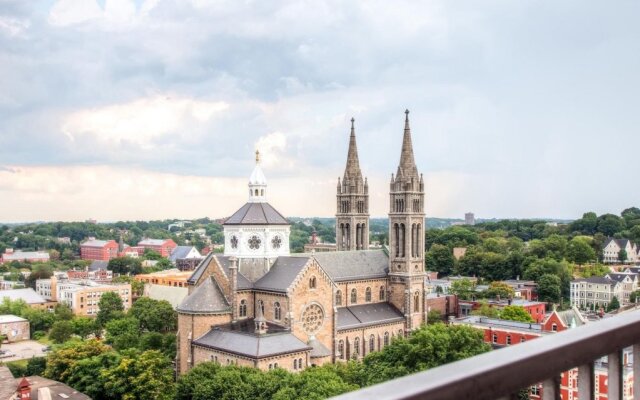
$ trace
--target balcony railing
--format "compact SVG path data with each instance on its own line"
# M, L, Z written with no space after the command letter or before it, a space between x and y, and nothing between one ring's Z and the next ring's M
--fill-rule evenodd
M477 356L338 396L336 400L374 399L477 400L513 399L520 390L542 382L542 396L543 400L560 399L560 374L573 368L578 367L578 400L594 400L594 361L608 355L608 399L623 399L623 349L632 346L633 398L640 398L640 311L633 311L576 328Z

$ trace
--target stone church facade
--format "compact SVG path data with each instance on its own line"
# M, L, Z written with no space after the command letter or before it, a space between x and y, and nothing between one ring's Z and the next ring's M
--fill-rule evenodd
M178 338L177 368L180 375L201 362L212 361L225 365L241 365L264 369L282 368L295 372L312 366L361 358L388 345L394 337L402 336L426 322L426 285L424 267L424 182L415 165L407 110L399 165L390 185L389 233L390 243L388 248L369 250L369 187L360 170L353 119L345 172L337 187L336 238L339 251L307 254L289 254L289 222L267 202L267 182L261 168L259 154L256 152L256 165L249 181L249 201L224 222L225 254L209 254L199 265L189 279L189 295L178 307Z

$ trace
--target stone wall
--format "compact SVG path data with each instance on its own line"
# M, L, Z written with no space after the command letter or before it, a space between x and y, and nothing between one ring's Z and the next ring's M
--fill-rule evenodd
M388 280L384 277L383 279L367 280L357 280L337 283L337 285L342 294L342 305L336 304L337 307L360 304L386 302L388 294ZM352 289L356 289L357 295L357 303L351 303L351 293ZM366 299L366 289L371 287L371 301L367 302ZM384 287L384 299L380 301L379 292L381 287Z
M182 374L188 371L193 364L191 357L191 341L198 338L210 330L212 326L224 324L231 322L231 312L224 314L187 314L179 313L178 318L177 347L178 347L177 362L178 373Z
M389 344L393 338L400 336L404 336L404 322L402 321L396 323L379 325L358 329L351 329L337 332L335 352L337 361L347 361L350 359L361 359L372 351L370 349L370 341L372 334L374 338L374 347L373 351L380 351L385 345L384 339L385 333L389 336ZM344 352L339 354L341 340L344 345ZM356 338L358 338L359 344L359 351L356 351Z

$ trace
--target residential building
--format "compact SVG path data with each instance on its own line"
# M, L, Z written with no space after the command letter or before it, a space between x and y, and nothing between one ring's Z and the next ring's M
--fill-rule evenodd
M12 301L21 300L25 301L25 303L32 307L49 310L52 310L56 304L55 301L50 301L44 298L40 295L33 289L29 288L21 288L23 289L0 290L0 301L2 301L5 297Z
M630 294L638 289L638 274L631 272L623 272L621 273L608 273L605 277L616 281L622 284L622 289L623 297L618 299L622 305L630 303Z
M0 256L0 263L6 263L14 261L25 262L46 262L50 260L50 256L48 252L40 251L26 251L17 250L15 251L11 248L6 248L5 253Z
M114 240L98 240L94 238L90 238L79 246L82 260L95 260L108 261L114 258L118 257L118 243Z
M627 239L620 239L608 238L605 242L602 252L603 262L606 263L620 263L620 251L625 250L627 258L625 262L634 263L640 261L639 249L636 244Z
M624 298L624 283L605 277L591 277L571 281L570 292L570 297L571 305L583 309L590 309L607 308L613 297L616 296L621 305Z
M188 287L187 281L193 272L191 271L181 271L177 269L171 269L147 274L139 274L134 277L135 280L151 284L176 287Z
M369 226L366 181L362 181L355 150L355 129L351 130L345 176L336 195L336 215L341 218L337 228L338 242L344 246L342 251L290 254L289 245L290 226L288 220L267 202L267 182L261 168L259 154L249 182L249 200L223 223L225 246L223 254L210 253L199 265L188 280L189 294L178 307L178 349L176 362L178 373L182 374L201 362L212 361L227 365L235 364L268 370L279 367L294 372L315 365L359 359L388 345L393 337L403 337L426 322L426 274L424 270L424 181L415 164L407 110L399 165L389 185L389 229L390 245L388 249L367 250Z
M137 251L140 256L144 254L144 250L148 249L154 251L158 253L163 257L170 257L171 253L178 245L171 239L145 239L140 241L137 246L141 250Z
M91 282L85 284L73 283L58 283L58 301L65 303L71 308L75 315L82 316L96 316L99 310L99 301L103 294L109 292L113 292L117 294L121 297L125 310L129 309L132 304L132 293L130 284L118 284L114 285L98 284Z
M198 251L196 247L192 246L176 246L172 251L169 257L169 261L171 261L174 265L180 260L198 259L199 260L203 258L199 251Z
M3 336L9 343L13 342L30 339L30 328L29 321L21 317L13 315L0 315L0 336Z
M520 280L519 277L516 279L512 279L501 281L511 287L514 291L514 298L520 298L531 301L535 301L538 299L537 294L537 282L530 280Z
M534 320L537 323L541 323L545 319L546 307L546 303L542 302L525 300L526 299L491 299L487 300L459 300L459 309L460 307L459 316L469 316L473 311L478 310L484 302L490 307L500 309L510 305L519 306L524 308Z

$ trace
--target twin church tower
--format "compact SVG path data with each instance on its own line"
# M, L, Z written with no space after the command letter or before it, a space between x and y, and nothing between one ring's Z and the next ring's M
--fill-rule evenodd
M405 110L405 123L400 161L395 175L391 176L390 188L389 229L389 255L392 267L389 273L417 270L422 271L422 265L424 246L424 183L422 175L418 173L414 158L408 110ZM338 177L337 194L336 231L337 251L354 250L367 250L369 246L369 186L360 169L355 132L354 121L352 117L349 146L345 171L342 180Z

